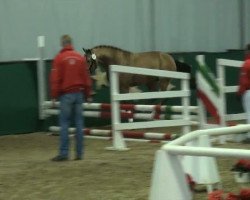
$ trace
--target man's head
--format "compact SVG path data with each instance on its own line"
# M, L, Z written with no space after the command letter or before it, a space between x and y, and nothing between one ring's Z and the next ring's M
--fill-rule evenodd
M65 35L61 36L61 46L64 47L68 45L71 45L72 44L72 40L70 36L68 35Z

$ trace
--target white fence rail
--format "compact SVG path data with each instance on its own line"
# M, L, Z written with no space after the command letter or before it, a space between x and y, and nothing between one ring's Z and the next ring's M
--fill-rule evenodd
M109 149L122 150L126 150L127 148L120 131L128 129L153 128L159 127L176 126L183 126L183 132L186 133L190 131L190 127L191 123L188 109L183 109L182 114L182 119L176 120L161 120L146 122L139 122L121 123L120 108L120 101L125 100L146 99L165 98L182 97L182 106L187 108L190 106L190 102L189 98L190 96L189 83L190 75L186 73L175 72L171 71L156 70L144 68L125 66L111 65L110 68L111 93L112 115L112 132L114 133L113 140L113 146ZM140 93L120 94L119 89L119 73L125 73L145 75L151 76L173 78L181 80L181 90L177 91L172 91L150 92Z

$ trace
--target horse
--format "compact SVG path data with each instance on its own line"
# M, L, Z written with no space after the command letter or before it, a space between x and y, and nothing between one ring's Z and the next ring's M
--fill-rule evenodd
M100 45L94 47L90 49L83 49L90 67L89 68L91 74L96 70L97 66L101 66L106 71L107 75L107 79L109 80L109 65L118 65L138 67L154 69L162 70L175 71L183 71L181 66L180 70L176 65L174 58L169 54L164 52L156 51L135 53L115 47L111 46L104 45ZM146 85L150 91L156 91L159 85L160 91L166 91L168 87L170 82L170 78L159 78L151 76L145 76L134 74L129 74L122 73L120 76L120 93L128 93L130 87L135 86L142 85Z

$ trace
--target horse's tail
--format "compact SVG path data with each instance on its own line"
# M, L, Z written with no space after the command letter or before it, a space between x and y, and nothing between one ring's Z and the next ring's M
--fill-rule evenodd
M196 80L195 75L192 75L192 69L191 65L187 64L188 63L181 62L177 60L175 60L177 72L181 72L188 73L191 75L190 82L190 88L192 89L196 89Z
M176 65L177 69L176 71L181 72L190 73L190 75L192 70L191 66L186 63L178 61L179 60L175 60Z

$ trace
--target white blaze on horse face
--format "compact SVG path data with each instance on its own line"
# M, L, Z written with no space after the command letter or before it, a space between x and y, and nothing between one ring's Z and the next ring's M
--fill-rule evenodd
M97 59L95 58L97 58L95 54L93 53L91 56L92 59L95 60Z

